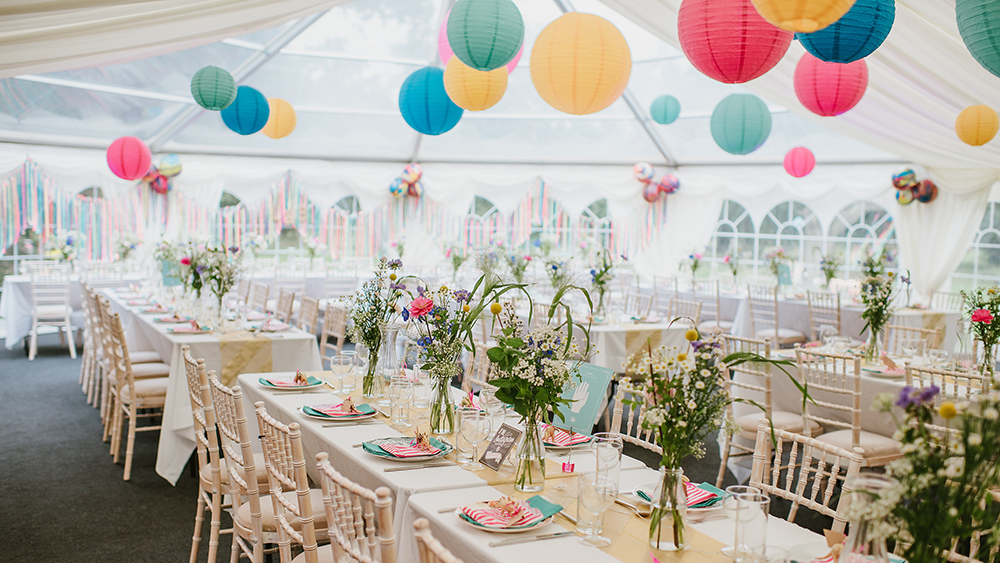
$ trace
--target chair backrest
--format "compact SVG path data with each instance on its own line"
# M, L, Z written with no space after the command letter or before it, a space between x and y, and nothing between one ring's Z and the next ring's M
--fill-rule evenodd
M473 389L472 385L477 385L481 388L488 387L494 387L488 383L492 375L492 363L489 359L487 354L488 346L482 342L476 341L474 355L471 356L466 364L462 385L462 390L467 393Z
M622 294L626 294L632 292L638 292L639 288L638 281L638 276L632 271L624 270L626 271L620 271L616 273L616 277L618 278Z
M214 408L205 362L202 358L195 359L190 353L189 345L183 345L182 353L188 385L189 397L191 403L199 468L209 465L213 487L212 493L221 492L221 463Z
M942 311L964 311L965 307L965 297L960 293L954 293L938 291L933 291L930 301L930 309Z
M123 265L97 262L85 264L81 278L87 282L93 287L110 287L119 285L123 277Z
M722 320L720 315L721 307L720 288L720 283L718 279L706 279L704 280L692 279L692 299L701 303L701 315L704 320L713 320L717 321Z
M292 559L290 545L293 540L303 547L306 563L319 563L311 499L299 424L295 422L285 425L267 414L264 401L257 401L255 406L262 447L278 534L279 555L282 563L290 563ZM298 531L292 524L292 517L300 522ZM295 491L295 499L290 498L285 489Z
M695 328L701 321L701 313L703 302L684 300L674 298L670 302L669 320L680 319L679 323L692 324Z
M294 300L296 294L289 291L284 288L280 288L279 293L279 297L275 306L274 314L277 319L290 325L294 309Z
M847 481L859 472L863 459L863 451L856 447L851 451L805 436L774 428L774 446L772 452L772 429L769 423L762 419L758 425L751 475L749 484L772 497L776 496L791 501L791 507L787 521L793 522L800 505L835 519L831 531L842 532L846 529L847 520L840 509L840 499L852 490L846 485ZM838 481L844 484L835 509L830 506ZM841 477L842 460L848 460L846 473ZM783 457L786 443L788 447L788 458Z
M752 329L755 335L761 330L768 328L773 328L775 332L775 338L777 338L778 318L777 285L747 284Z
M532 330L536 327L542 325L549 324L549 315L551 311L551 305L548 303L532 302L532 316L530 328ZM563 308L557 308L556 312L553 314L552 323L559 326L563 321ZM479 322L484 322L481 318ZM484 331L486 330L484 324Z
M319 308L319 300L311 297L302 297L298 320L298 326L303 330L315 335L317 327Z
M945 401L962 402L970 402L974 396L989 392L990 380L977 371L958 371L919 366L913 366L910 360L906 360L904 364L906 385L916 389L924 389L934 385L941 391L933 399L933 406L937 408ZM935 429L945 430L942 426Z
M654 284L654 292L657 296L657 298L663 297L669 300L671 298L675 298L679 296L679 283L677 277L670 277L654 276L653 280Z
M55 266L33 268L30 273L30 282L32 302L35 307L45 306L49 307L53 306L66 307L70 306L70 280L71 270L69 265L53 265Z
M393 501L388 487L380 487L373 491L350 481L330 465L328 453L322 452L316 455L317 464L329 529L330 544L335 561L358 561L364 563L397 563L397 540L394 534L393 515Z
M812 401L806 401L803 409L804 429L806 436L810 435L810 422L814 421L825 427L833 426L852 430L852 447L858 447L860 442L861 390L861 355L852 356L814 352L808 352L797 344L795 350L800 382L807 386L810 391L817 390L829 393L830 401L815 399L815 405L821 407L850 414L851 423L839 421L813 414L810 408Z
M336 275L328 275L325 280L325 298L328 300L336 300L353 295L357 291L358 279L355 275L346 276Z
M417 542L420 559L420 563L463 563L462 560L456 557L435 538L430 532L428 519L420 518L414 522L414 532Z
M929 329L890 324L886 326L884 339L883 352L892 355L902 355L902 349L904 341L911 340L919 341L923 346L924 349L917 352L922 355L925 350L932 349L937 349L941 340L941 328Z
M237 293L239 301L242 303L249 304L249 298L251 283L247 278L242 278L239 280Z
M840 292L807 291L811 338L815 341L820 340L820 326L831 326L835 328L839 336L841 332L841 309Z
M273 286L277 289L285 289L291 293L301 295L305 293L306 277L306 269L292 265L288 265L275 268Z
M252 309L262 313L265 311L270 287L266 284L259 282L252 282L252 288L249 300L249 307Z
M320 352L321 356L327 357L327 351L332 350L334 355L339 354L342 350L346 337L347 315L346 307L342 304L328 304L324 316L324 320L320 342ZM336 340L335 344L330 344L330 337Z
M232 493L233 513L245 502L249 503L251 522L249 540L244 540L240 534L233 533L233 541L238 541L240 550L250 558L253 563L263 563L263 553L264 541L262 527L260 494L253 453L252 439L253 435L250 431L244 405L242 392L239 386L229 388L220 381L213 370L208 372L208 379L224 456L226 460L226 469L229 474L229 488Z
M623 441L642 447L662 456L662 448L654 442L653 430L642 430L640 421L647 406L641 406L637 414L633 409L629 409L629 414L624 418L625 428L622 427L625 408L624 402L626 394L625 388L619 384L616 393L612 419L611 431L621 437Z
M124 330L120 315L116 313L112 313L109 318L110 323L110 346L112 365L117 375L117 388L118 396L122 398L122 392L125 387L132 390L131 396L133 404L139 402L139 397L135 390L133 371Z
M747 395L762 394L764 398L760 404L764 407L766 411L761 415L770 421L773 411L772 382L772 365L768 363L745 362L730 368L731 371L748 376L752 381L735 377L724 377L724 386L730 397L735 399ZM769 357L771 349L769 340L739 337L723 333L722 340L724 357L739 352L744 352L756 354L765 358ZM731 419L733 407L731 402L727 408ZM749 393L739 393L739 389L745 390Z
M624 294L624 313L629 316L638 318L650 316L653 296L641 294L636 291L631 291Z

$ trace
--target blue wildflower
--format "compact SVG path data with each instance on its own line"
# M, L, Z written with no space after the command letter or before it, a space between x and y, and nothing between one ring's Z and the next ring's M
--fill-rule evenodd
M453 292L453 296L456 301L461 303L462 302L469 302L470 296L469 291L462 289Z
M401 315L404 321L408 321L410 314L408 309L404 307L402 311Z

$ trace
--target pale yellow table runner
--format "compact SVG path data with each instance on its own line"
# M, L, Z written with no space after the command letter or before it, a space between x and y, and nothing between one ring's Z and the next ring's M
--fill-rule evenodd
M245 331L240 331L219 336L221 361L221 372L219 376L222 383L228 386L233 386L239 374L246 373L263 373L272 372L272 339Z

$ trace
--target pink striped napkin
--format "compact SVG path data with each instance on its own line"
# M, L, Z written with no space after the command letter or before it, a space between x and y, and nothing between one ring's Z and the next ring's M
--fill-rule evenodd
M432 446L428 449L420 448L416 446L386 443L380 445L381 449L396 457L402 458L437 455L441 450Z
M271 319L273 320L266 322L262 325L261 330L265 332L276 332L284 330L291 328L291 326L283 322Z
M170 330L175 333L198 333L211 332L204 328L199 327L187 326L178 326L168 330Z
M251 321L262 320L267 318L265 314L255 311L250 311L247 315L247 320Z
M127 301L127 305L132 306L141 306L148 305L151 303L146 299L138 299L136 300L131 300Z
M171 316L169 317L157 317L153 320L160 323L187 323L191 321L190 317L177 317Z
M690 507L718 497L718 495L709 491L704 490L700 488L695 484L691 482L686 482L685 484L687 497L687 506Z
M354 412L355 413L346 412L339 410L342 404L341 402L336 404L330 404L312 405L310 408L325 415L333 417L356 417L360 415L360 413ZM268 381L271 382L270 378Z
M545 444L560 447L567 447L588 442L592 439L587 435L579 433L575 433L571 436L569 432L560 428L556 428L554 436L545 439ZM543 426L543 433L547 428L547 426Z
M503 513L502 509L477 506L466 506L459 509L461 513L466 515L477 523L484 526L492 528L507 528L511 526L511 517ZM526 502L522 501L520 505L527 512L523 516L519 513L515 518L517 527L528 526L538 523L543 517L542 512L530 506Z
M161 305L156 305L156 306L142 310L144 314L150 314L167 313L171 311Z

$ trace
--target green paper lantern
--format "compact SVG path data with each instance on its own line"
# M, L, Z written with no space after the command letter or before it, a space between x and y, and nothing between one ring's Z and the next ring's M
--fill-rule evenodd
M771 127L771 115L765 103L756 96L748 94L732 94L720 102L713 111L710 122L711 133L718 146L727 152L736 155L744 155L753 152L763 144L769 135Z
M956 17L957 25L964 43L969 51L979 64L996 76L1000 76L1000 4L995 0L956 0Z
M506 65L518 54L524 39L524 22L518 9L511 0L459 0L452 9L447 22L447 35L449 44L457 57L468 66L479 71L491 71Z
M233 103L237 95L237 86L232 76L226 70L213 66L206 66L198 71L191 80L191 93L197 104L208 110L221 111Z
M656 98L651 105L650 109L650 113L654 121L664 125L672 123L678 118L680 111L680 105L678 100L674 97L670 95L663 95Z

